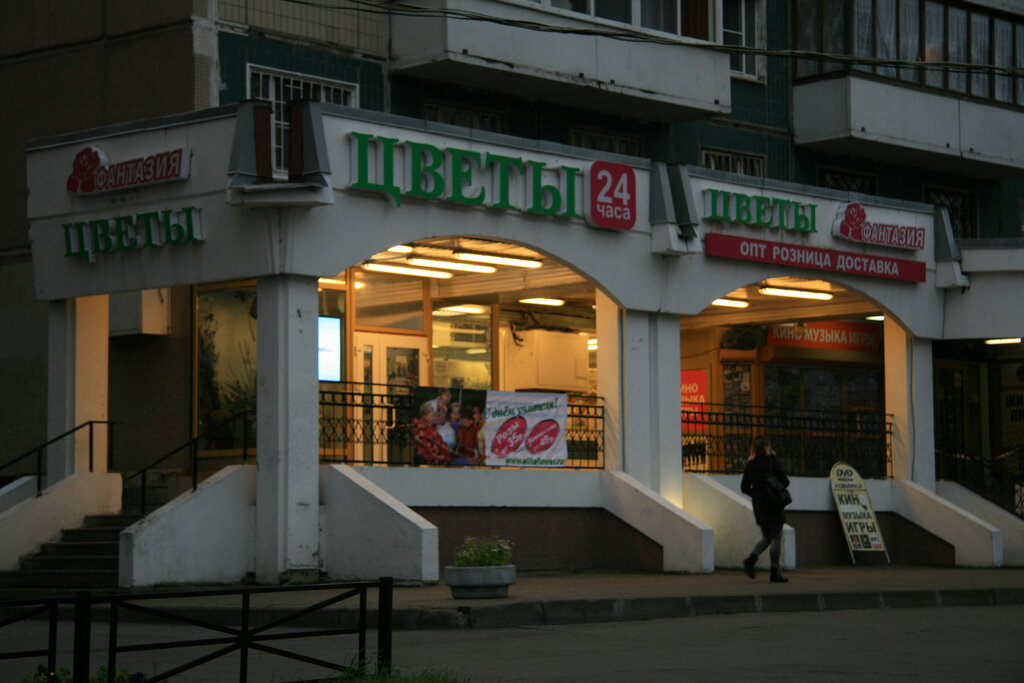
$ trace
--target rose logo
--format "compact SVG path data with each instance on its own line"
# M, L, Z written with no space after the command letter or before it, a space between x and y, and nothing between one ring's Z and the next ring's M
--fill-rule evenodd
M67 180L66 188L68 192L79 193L90 193L96 191L95 176L98 169L106 164L105 156L101 150L95 147L87 147L79 152L73 160L72 171Z
M862 226L866 219L866 213L863 207L858 203L850 203L846 208L843 220L840 226L840 235L852 240L860 241L862 237Z
M500 426L492 438L491 451L496 457L503 458L519 449L526 438L527 424L523 417L519 416L508 419Z

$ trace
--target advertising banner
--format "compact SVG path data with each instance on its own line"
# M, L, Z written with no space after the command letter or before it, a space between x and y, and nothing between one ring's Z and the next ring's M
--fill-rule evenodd
M800 325L773 324L768 326L767 342L769 345L846 351L877 352L881 350L882 326L877 323L837 321L806 322Z
M568 455L565 433L567 413L567 396L563 394L528 393L488 391L485 413L486 455L485 464L495 466L563 467Z
M832 466L830 474L830 485L837 510L852 560L856 562L854 551L878 551L885 552L888 561L889 556L865 485L858 472L847 463L838 462Z
M564 467L568 454L565 434L568 401L565 394L507 392L433 387L416 387L413 394L414 412L411 426L415 463L430 465L481 465L515 467Z

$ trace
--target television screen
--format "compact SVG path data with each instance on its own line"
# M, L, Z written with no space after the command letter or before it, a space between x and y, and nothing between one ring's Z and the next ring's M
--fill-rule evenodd
M320 381L333 382L340 382L342 378L342 346L341 319L321 316L319 320L318 365L318 375Z

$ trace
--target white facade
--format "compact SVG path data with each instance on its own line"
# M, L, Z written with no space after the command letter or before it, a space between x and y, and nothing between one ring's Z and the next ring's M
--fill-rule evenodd
M627 158L352 110L307 110L305 172L291 181L253 182L252 108L244 106L37 143L28 153L29 214L37 295L70 321L51 331L51 431L55 434L85 419L105 417L105 379L68 380L106 363L106 337L81 331L83 310L105 319L105 294L183 285L247 279L259 279L258 470L254 482L236 474L217 482L238 509L217 512L233 525L210 524L210 494L201 488L172 511L129 530L121 549L146 556L122 558L123 584L179 581L161 557L179 546L143 542L167 519L204 537L204 548L231 536L239 557L252 558L227 570L222 562L189 580L230 580L226 573L253 572L263 583L321 570L333 576L392 572L406 579L437 580L436 528L406 508L423 504L424 490L447 505L557 507L572 499L580 507L602 507L662 546L666 571L708 572L716 566L736 566L742 556L717 533L722 511L748 504L709 484L683 484L679 430L680 318L702 314L711 300L770 278L820 279L839 285L885 313L885 410L894 416L892 482L885 482L876 509L905 514L955 546L958 564L999 565L1006 559L994 528L949 503L941 505L949 525L926 523L935 502L930 340L947 337L1000 335L1024 329L1024 309L1002 306L990 293L1020 287L1024 267L1001 251L959 260L947 229L931 207L860 196L869 221L923 232L923 243L912 249L841 240L832 231L851 199L826 190L766 181L754 187L727 175L675 168ZM317 278L333 276L394 245L459 235L490 238L526 246L570 266L595 286L600 394L606 399L604 472L364 468L362 474L321 469L318 462L315 339ZM112 164L184 148L191 156L189 177L115 192L76 196L64 187L76 155L89 145L101 149ZM588 224L586 204L600 188L593 162L604 161L632 175L631 229L604 229ZM416 176L410 150L440 150L439 165ZM381 524L377 534L350 534L343 520L365 520L372 509ZM751 211L708 208L722 193L749 198ZM413 197L416 188L428 195L438 181L447 184L442 198ZM171 241L146 235L169 218ZM83 465L69 453L64 472L80 471ZM373 563L376 542L390 549ZM807 485L820 498L824 479Z

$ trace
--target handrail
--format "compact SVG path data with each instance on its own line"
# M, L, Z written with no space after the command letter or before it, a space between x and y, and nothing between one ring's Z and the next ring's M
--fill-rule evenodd
M106 420L88 420L50 439L44 443L7 462L0 465L0 472L31 455L36 454L36 463L34 475L37 479L36 496L41 495L43 478L43 452L50 446L72 435L85 428L89 429L89 472L93 472L94 464L95 432L94 424L108 424L107 441L107 455L108 469L113 450L113 432L114 422Z
M144 515L146 510L146 476L151 469L164 462L187 448L190 449L190 469L193 491L198 485L198 445L200 441L212 435L216 432L240 420L242 424L242 457L243 463L248 463L249 439L249 417L254 411L243 411L232 416L193 437L183 444L162 455L148 465L123 478L125 484L136 477L140 477L140 513Z

